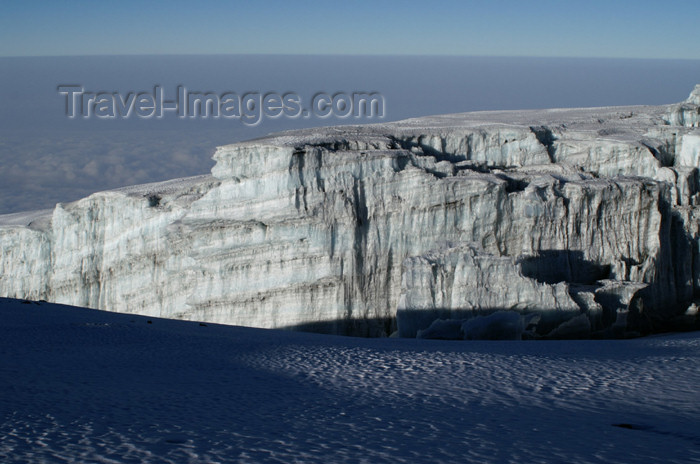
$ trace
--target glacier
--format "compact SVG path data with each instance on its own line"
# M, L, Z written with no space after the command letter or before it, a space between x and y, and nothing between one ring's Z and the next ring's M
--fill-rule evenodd
M698 328L697 314L685 311L700 295L700 175L700 84L686 101L672 105L478 112L424 117L383 124L342 126L291 131L217 148L211 174L102 192L49 210L0 216L0 296L39 300L127 313L267 328L282 328L352 335L416 337L437 321L458 321L460 338L471 319L515 311L525 320L536 320L527 336L546 338L627 337L680 327Z

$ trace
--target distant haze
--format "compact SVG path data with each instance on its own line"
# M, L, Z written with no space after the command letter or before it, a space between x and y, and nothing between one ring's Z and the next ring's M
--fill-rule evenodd
M696 83L700 83L700 60L655 60L563 58L512 58L417 56L195 55L191 56L145 56L0 58L0 214L51 207L58 201L72 201L99 190L209 172L213 163L210 159L216 146L256 137L275 131L313 126L383 122L433 114L488 110L674 103L685 99ZM316 92L377 92L385 98L385 118L293 118L263 119L258 125L248 126L231 119L178 118L173 114L162 119L70 119L65 116L65 97L58 93L57 85L75 84L93 92L149 92L157 84L171 97L179 84L191 90L221 94L228 92L295 92L308 101Z
M429 3L415 0L355 0L348 2L317 0L294 2L279 0L233 1L211 0L188 1L170 0L99 2L84 0L33 0L3 3L0 19L0 56L69 56L79 55L190 54L343 54L495 56L657 58L700 59L700 30L697 26L700 4L697 0L572 1L540 0L531 1L513 0L480 1L444 0Z

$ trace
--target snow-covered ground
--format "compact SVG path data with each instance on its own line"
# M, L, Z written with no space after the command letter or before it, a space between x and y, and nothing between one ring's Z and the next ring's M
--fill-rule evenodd
M407 339L361 339L185 322L4 299L0 301L0 462L159 463L269 462L380 462L401 463L472 462L524 463L545 462L579 463L594 462L700 462L700 333L686 333L631 340L525 342L453 342Z

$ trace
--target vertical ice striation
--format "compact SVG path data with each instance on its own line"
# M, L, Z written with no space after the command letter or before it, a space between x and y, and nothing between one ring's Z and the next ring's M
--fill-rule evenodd
M615 336L658 329L685 310L700 288L698 206L700 146L697 88L684 104L665 106L471 113L420 118L382 125L339 127L288 132L217 149L212 175L97 193L74 203L57 205L51 214L11 215L0 219L0 295L46 300L118 311L262 327L277 327L371 336L386 335L398 329L401 336L414 336L437 319L467 319L502 311L539 316L534 336Z

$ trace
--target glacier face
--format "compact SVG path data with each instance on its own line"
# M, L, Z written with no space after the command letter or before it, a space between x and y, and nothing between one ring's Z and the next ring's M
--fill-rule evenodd
M394 123L292 131L217 149L213 174L98 193L48 212L0 217L0 296L37 299L123 312L261 327L288 328L370 336L386 335L396 330L403 336L414 336L437 319L469 318L507 310L540 315L536 336L586 336L585 331L603 336L656 330L683 312L700 290L700 253L697 209L700 180L700 86L686 102L667 106L484 112L418 118Z

